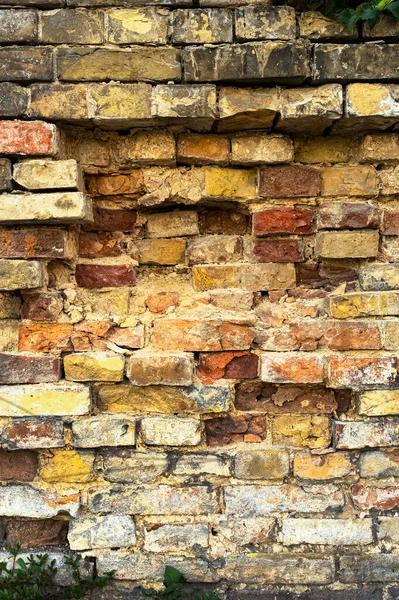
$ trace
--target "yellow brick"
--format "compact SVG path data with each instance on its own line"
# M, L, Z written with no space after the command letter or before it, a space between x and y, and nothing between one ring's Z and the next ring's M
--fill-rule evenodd
M364 165L362 166L327 167L320 170L322 180L321 187L321 196L372 196L378 193L376 171L371 165Z
M334 259L345 258L359 258L376 257L378 252L379 239L379 235L377 231L369 230L359 231L322 232L316 235L316 246L315 251L317 256Z
M123 379L124 367L124 357L120 355L109 352L95 352L91 353L77 353L66 355L64 359L65 379L75 381L120 381Z
M272 425L272 436L274 444L278 444L297 447L320 448L328 446L330 442L330 433L329 418L325 416L303 415L278 415L273 418Z
M84 483L93 479L94 475L93 471L94 459L94 452L77 452L73 450L56 450L51 457L47 457L43 459L43 465L41 469L41 476L44 481L55 483Z
M335 318L342 319L367 316L386 316L399 314L399 294L395 292L389 292L371 293L366 292L362 293L352 293L339 296L330 297L329 302L329 311L331 316Z
M370 416L399 415L399 390L373 390L371 391L364 392L360 395L359 402L359 408L358 410L359 414Z
M219 289L233 287L239 287L239 268L236 266L226 266L199 266L193 267L193 283L195 291L203 291L211 289Z
M90 86L89 91L90 102L89 103L89 117L103 120L110 119L130 119L130 120L151 118L151 86L143 83L137 84L118 84L96 85Z
M256 175L255 171L251 170L234 169L215 167L204 167L205 173L205 196L216 198L230 198L240 200L250 200L256 198Z
M10 416L14 417L31 416L63 416L82 415L88 413L90 408L90 392L89 387L82 385L62 382L55 384L0 386L0 416Z
M300 138L294 140L295 161L308 164L321 163L337 163L346 162L352 159L356 150L356 143L351 137L345 137L332 136L328 137L322 137Z
M316 455L306 454L297 454L294 458L294 475L302 479L319 480L329 480L344 477L350 473L351 465L350 456L345 453L333 453L329 454Z
M376 83L376 84L361 83L349 85L347 89L347 105L349 115L360 116L391 116L391 110L395 103L394 99L391 97L390 90L388 85Z

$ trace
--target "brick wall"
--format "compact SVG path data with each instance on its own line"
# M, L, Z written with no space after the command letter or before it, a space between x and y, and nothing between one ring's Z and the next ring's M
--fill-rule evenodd
M88 555L99 573L116 568L113 588L92 595L92 600L133 600L137 586L160 586L165 564L176 565L193 585L213 590L229 600L393 600L399 597L399 394L397 356L399 345L399 91L399 27L388 21L352 34L316 13L295 14L295 9L229 0L200 0L198 9L188 1L139 6L135 2L55 0L1 0L0 19L0 547L19 542L27 552L48 549L61 566L69 550Z

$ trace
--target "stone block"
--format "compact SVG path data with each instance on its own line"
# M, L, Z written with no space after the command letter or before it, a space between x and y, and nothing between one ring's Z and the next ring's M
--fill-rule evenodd
M314 66L313 79L316 83L331 81L343 81L341 82L376 80L392 80L399 64L399 46L394 44L314 44Z
M58 147L57 143L58 139L56 126L39 121L0 121L0 151L2 154L21 155L52 155L56 154Z
M355 508L362 510L376 510L385 511L397 509L399 502L399 489L397 486L385 487L379 487L363 485L355 485L352 489L352 497Z
M74 9L69 8L43 12L40 14L41 32L41 42L44 44L102 44L104 41L104 14L98 10L87 10L82 8Z
M176 523L158 523L146 522L144 525L144 549L150 552L175 552L184 551L188 548L194 548L197 552L202 548L207 548L209 545L209 530L208 525L191 523L184 524Z
M343 478L350 474L352 467L350 454L343 452L334 452L325 454L295 454L294 459L293 468L295 476L301 479L319 481L317 480L326 481Z
M0 514L3 516L16 517L20 518L23 517L35 519L51 518L57 516L60 512L72 516L76 516L80 509L80 499L79 494L58 495L53 493L49 493L36 489L31 486L17 485L3 487L0 497Z
M369 357L345 356L341 355L333 356L329 355L327 360L329 387L338 388L360 389L375 385L388 385L393 382L395 375L396 368L392 358L388 357Z
M258 443L263 441L266 436L266 424L264 416L250 415L245 415L241 414L236 416L216 417L205 421L206 442L208 446L223 446L242 442L249 443Z
M369 292L364 292L360 293L355 292L329 298L329 312L332 317L340 319L344 319L352 317L375 316L393 316L399 314L399 294L396 292L381 292L377 293Z
M85 451L79 451L63 449L52 450L51 455L44 457L41 464L41 479L45 482L61 484L64 483L85 483L91 481L94 477L94 460L95 456L93 452Z
M371 165L362 165L364 166L325 167L320 170L322 180L321 185L321 196L374 196L378 193L376 171Z
M38 468L38 457L36 452L29 450L18 450L11 452L4 450L0 450L0 481L5 482L30 482L35 478Z
M183 164L201 165L210 164L227 164L229 160L230 150L230 143L227 138L210 134L202 134L186 133L180 135L177 139L177 162Z
M21 314L22 318L37 321L56 321L63 308L63 300L61 294L56 292L54 293L33 293L24 294L24 301Z
M45 283L46 272L43 264L38 261L13 260L1 259L0 262L0 290L12 290L38 288L44 285Z
M273 417L271 425L273 443L279 445L296 447L317 448L327 447L330 443L331 434L330 433L330 421L327 416L307 415L277 415Z
M11 176L11 162L7 159L0 159L0 191L9 191L12 189Z
M206 263L222 263L239 261L242 257L243 250L241 237L236 236L209 236L188 240L187 245L187 257L190 265Z
M219 90L219 97L218 106L220 119L218 123L219 132L239 131L256 128L264 128L271 129L280 106L276 88L245 88L223 87Z
M93 49L89 47L73 48L59 48L58 53L57 66L58 76L61 81L124 81L128 82L135 81L179 81L181 77L181 66L179 60L179 50L167 46L155 48L138 46L123 50L116 50L103 48L99 49Z
M0 84L0 117L18 117L26 113L28 105L29 93L27 89L12 83L4 82Z
M379 416L399 414L399 390L373 390L371 391L362 392L359 397L358 412L363 415L370 416Z
M232 12L224 8L202 8L198 9L178 9L173 12L171 31L172 44L206 44L231 43L233 36L233 17Z
M253 234L259 236L279 233L304 234L308 234L312 233L312 228L313 214L311 209L300 207L288 207L277 207L255 212L253 216Z
M149 452L137 451L129 449L122 449L118 450L108 450L103 453L104 469L104 478L108 481L114 482L135 483L143 483L156 481L161 476L165 474L169 467L168 455L160 452Z
M127 287L134 286L136 282L136 276L134 268L131 264L118 264L110 265L106 264L102 265L96 264L77 264L75 274L76 282L79 287L87 288L91 289L111 287Z
M62 419L44 419L24 418L10 423L3 428L0 433L0 441L2 447L12 450L16 448L22 449L51 448L61 447L65 446L63 424Z
M342 86L337 84L326 84L315 88L309 87L286 89L281 90L279 95L281 107L279 119L276 126L277 131L292 133L299 135L320 135L338 119L342 118L343 110L343 93Z
M379 238L378 231L363 230L359 231L323 232L316 235L316 247L315 251L317 256L324 258L336 259L349 258L361 258L376 257L378 252Z
M126 374L132 383L139 386L158 385L168 385L177 386L181 385L185 386L191 385L192 381L193 368L190 355L181 354L172 354L166 355L158 354L144 354L138 355L137 353L128 359Z
M391 263L387 264L377 264L367 265L359 271L359 279L362 289L366 291L382 291L397 290L399 287L399 264L395 263Z
M177 418L172 416L160 417L146 417L141 420L140 428L142 437L144 443L150 446L195 446L201 443L201 420L192 418Z
M115 353L107 352L89 352L85 353L75 353L69 354L64 357L64 361L65 379L72 381L122 381L124 372L124 357Z
M247 291L259 291L289 289L295 286L295 269L293 264L263 263L265 264L251 265L247 264L241 265L205 266L193 266L193 277L194 289L198 291L203 291L216 289L235 288L240 288ZM224 348L227 349L236 349L234 348Z
M64 416L83 415L88 413L90 409L90 391L88 387L83 385L64 382L35 385L0 386L0 416L20 417L43 416Z
M300 41L270 41L268 42L250 42L242 44L190 48L182 50L182 59L185 81L211 81L232 82L241 81L296 85L301 83L310 75L308 62L309 52L309 45Z
M359 202L354 203L336 202L332 202L321 205L318 212L318 229L351 229L378 228L380 223L381 215L381 211L376 207L366 203Z
M373 83L356 83L348 85L346 96L347 100L346 107L346 114L350 117L378 117L389 124L390 120L396 123L399 116L399 86L395 84Z
M140 240L137 243L139 254L139 263L141 264L172 265L184 263L185 261L186 241L181 239L157 239Z
M35 520L21 519L17 520L9 519L6 526L7 536L11 545L18 544L23 548L65 545L67 540L68 523L64 520L50 519L39 519Z
M396 571L399 565L398 556L389 554L379 554L374 556L366 555L354 557L342 557L340 561L339 579L343 582L376 583L392 582L396 581Z
M37 12L34 10L28 9L24 10L16 9L8 9L4 8L0 10L0 44L27 43L33 43L37 42L38 19Z
M92 220L92 211L91 202L88 196L80 192L51 192L53 193L25 194L5 194L1 196L0 211L0 222L24 223L32 221L36 223L80 223Z
M97 84L90 85L88 89L89 105L89 116L94 119L96 123L103 124L111 123L115 125L120 123L127 124L139 124L146 120L151 119L151 93L152 87L146 83L128 84L121 84L111 83L109 84ZM139 149L137 144L135 148L129 148L129 157L133 160ZM145 154L143 153L138 158L145 160ZM147 152L153 150L151 147L147 147ZM145 132L138 132L139 135ZM125 139L124 142L128 143Z
M340 137L335 135L328 137L318 137L298 138L294 140L295 157L295 161L307 164L328 163L343 163L348 162L353 159L357 149L356 141L349 137Z
M359 470L361 477L368 478L383 479L393 477L397 477L399 473L399 460L398 451L394 449L390 450L382 450L370 451L362 453L360 457Z
M230 474L230 462L229 457L211 454L182 454L178 456L176 464L173 468L173 473L176 475L195 476L200 474L209 475L214 475L224 477L228 477Z
M358 35L357 31L351 31L344 25L340 23L334 18L327 17L318 11L306 11L301 14L299 18L299 27L300 37L307 38L313 40L339 40L356 39Z
M104 446L108 447L117 446L134 446L136 439L136 423L135 419L126 417L122 418L116 418L104 416L98 416L72 422L73 446L81 448L91 448Z
M221 167L204 167L205 177L205 187L204 196L213 199L218 198L226 200L230 199L232 200L253 201L256 197L256 173L252 170L234 169L220 168Z
M253 254L258 262L280 262L285 263L300 262L304 260L304 248L299 239L280 238L282 239L261 239L254 240L253 247Z
M107 516L87 517L82 517L71 520L69 524L68 536L68 540L71 550L79 551L99 548L128 547L136 544L136 534L134 518L124 515L105 515Z
M373 134L367 135L363 138L360 149L360 158L362 162L391 162L399 159L399 135L394 133L392 134Z
M244 379L257 377L258 371L258 356L247 352L225 352L221 353L217 352L215 353L201 353L199 364L199 376L203 382L208 384L222 378L231 379Z

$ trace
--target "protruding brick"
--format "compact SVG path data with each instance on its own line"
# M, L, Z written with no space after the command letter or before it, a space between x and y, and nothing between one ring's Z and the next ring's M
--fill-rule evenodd
M254 234L259 236L277 233L306 234L312 233L312 225L313 215L311 209L300 207L279 207L255 212L253 216L253 224Z
M280 93L280 101L281 105L280 118L277 123L276 130L279 131L309 136L314 135L322 135L327 128L331 126L334 122L342 117L343 109L343 93L342 86L335 84L328 84L315 87L302 87L282 89Z
M58 161L40 160L25 160L14 165L13 172L13 179L20 185L26 189L30 190L53 189L70 189L75 190L82 189L81 173L75 160L62 160Z
M5 416L20 417L37 415L40 416L59 416L82 415L87 413L90 409L90 392L88 387L83 385L60 382L61 383L34 385L0 386L0 415Z
M198 445L201 441L201 423L199 419L170 417L146 417L140 422L141 433L144 443L151 446L193 446Z
M256 128L271 128L280 106L276 88L245 88L223 87L219 91L219 114L220 118L219 127L219 131L224 132L235 131L239 131Z
M41 228L9 229L0 232L0 258L70 258L73 254L73 248L72 239L68 232L62 229L57 228L39 227Z
M358 410L359 414L369 416L377 416L394 415L399 414L399 390L374 390L363 392L359 395L359 401Z
M65 377L67 380L84 382L85 381L120 381L123 379L124 367L124 357L115 353L105 352L94 352L92 353L85 353L81 354L77 353L69 354L64 357L64 361Z
M262 168L259 173L259 193L260 197L275 198L300 197L308 197L317 196L320 192L321 179L319 171L313 168L297 165L292 165L288 166L274 167L271 166Z
M54 155L57 151L57 130L55 125L50 124L39 121L0 121L0 154L23 155Z
M91 202L88 196L80 192L54 192L52 193L28 194L6 194L1 196L0 209L0 222L6 223L10 222L13 224L33 221L36 223L81 223L92 220L92 213Z
M261 379L264 381L279 383L318 383L323 382L323 366L322 357L318 355L313 355L286 353L271 353L261 355Z
M0 290L12 290L38 288L44 285L45 281L45 272L44 265L38 261L10 260L6 260L0 260Z
M33 117L56 120L84 120L89 118L88 110L87 91L86 85L36 84L31 87L30 111Z
M136 354L129 358L126 372L130 381L136 385L145 386L156 384L170 385L174 386L183 385L191 385L193 367L189 355L181 354L171 354L167 355L157 354L144 354L140 355Z
M331 258L335 259L344 258L359 258L376 257L378 252L379 236L377 231L364 230L360 231L324 232L317 234L316 243L316 251L317 255L323 258Z

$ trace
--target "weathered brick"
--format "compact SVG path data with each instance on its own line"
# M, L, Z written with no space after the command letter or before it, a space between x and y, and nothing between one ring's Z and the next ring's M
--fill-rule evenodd
M281 353L277 354L271 353L269 354L262 354L261 359L261 377L262 381L278 383L319 383L323 382L323 367L322 358L318 355L312 356L295 353Z
M253 265L245 264L217 266L193 266L193 284L195 290L200 291L229 288L240 288L247 291L264 291L272 289L289 289L296 286L295 265L284 263L279 264L271 263Z
M279 239L272 239L254 240L253 251L255 257L258 262L281 262L285 263L292 262L300 262L304 260L304 248L300 240L296 239L283 238Z
M9 47L4 47L0 49L0 81L14 81L18 82L41 81L53 81L53 49L46 47L42 48L38 47L21 47L11 46Z
M65 379L73 381L120 381L123 379L124 367L124 357L115 353L107 352L89 352L81 354L77 353L69 354L64 357L64 361Z
M357 389L367 386L378 385L388 385L394 380L396 369L396 364L391 357L363 357L336 355L338 356L327 356L329 387Z
M31 481L35 478L38 468L38 458L36 452L28 450L18 450L11 452L4 450L0 450L0 480L3 482L7 481L18 482L27 482Z
M395 449L382 451L380 450L362 453L360 457L359 470L361 477L368 478L374 478L378 479L382 478L397 477L399 472L399 458L398 451Z
M331 291L343 283L357 282L357 273L353 268L342 266L336 266L332 264L307 262L296 266L297 276L297 285L310 289Z
M100 408L107 412L142 412L146 410L157 413L164 413L168 414L177 412L181 413L222 412L228 410L230 395L230 388L219 384L214 386L206 386L199 384L188 387L178 387L164 385L160 384L152 384L144 387L132 385L101 386L99 390L98 403Z
M312 223L313 215L311 210L307 208L297 207L279 207L255 212L253 216L253 228L254 234L259 236L277 233L308 234L312 233Z
M214 475L226 477L230 475L230 462L229 458L223 455L208 454L204 453L200 454L182 454L177 457L177 461L173 469L173 473L176 475L184 475L195 476L199 474Z
M396 573L398 566L398 561L397 556L388 554L379 554L374 556L370 555L358 555L354 561L354 557L342 557L340 561L340 567L339 580L345 582L358 582L362 583L367 581L367 583L382 582L391 582L396 581Z
M97 233L93 232L82 232L79 236L79 256L85 258L101 258L115 256L120 256L122 252L119 246L117 238L108 232L101 232Z
M342 258L359 258L376 257L378 252L379 236L377 231L363 230L359 231L323 232L316 235L316 254L323 258L331 258L335 259Z
M249 218L246 214L234 211L214 210L208 210L200 213L200 232L208 234L219 234L234 235L245 234L248 230Z
M351 229L378 228L380 223L380 210L375 206L364 203L355 203L334 202L325 204L319 208L318 215L318 229Z
M21 315L23 319L29 319L35 321L55 321L62 311L63 305L62 297L60 293L48 293L44 292L39 294L33 293L23 294L23 303Z
M61 160L57 161L43 160L25 160L14 165L13 172L13 179L20 185L26 189L30 190L53 189L63 189L82 190L81 172L78 165L75 160Z
M235 406L239 410L268 413L307 413L311 414L324 413L331 413L338 408L338 406L333 391L322 388L309 388L305 389L298 387L290 387L286 386L278 388L272 384L259 381L253 382L245 382L239 383L236 387Z
M61 81L108 81L113 80L122 81L146 81L151 80L160 81L179 80L181 75L181 67L178 61L178 50L170 47L147 48L139 47L123 50L114 50L103 48L94 50L90 47L74 48L59 48L57 66L58 76Z
M0 262L0 290L12 290L37 288L43 286L45 282L45 269L43 264L38 261L10 260L2 259Z
M166 453L137 451L130 449L107 450L103 453L104 469L104 478L108 481L114 482L135 483L143 483L155 481L167 471L168 467L168 456Z
M291 42L271 41L273 42L259 42L221 46L192 48L183 50L182 57L185 81L256 81L286 84L299 84L309 75L308 58L309 46L299 41Z
M367 165L362 166L325 167L320 170L321 176L321 196L374 196L378 193L376 172L373 166Z
M237 478L245 479L264 480L282 479L289 474L289 453L285 450L266 450L268 451L258 450L260 451L241 452L236 455L234 463L234 473Z
M371 527L372 523L371 519L307 519L289 518L283 520L282 537L284 545L311 544L322 544L339 546L356 545L367 545L373 543L372 529Z
M143 83L131 84L111 84L90 85L88 89L88 104L89 115L97 124L107 123L128 125L139 124L141 119L151 119L151 86ZM157 158L163 163L168 157L163 156L156 144L150 142L144 151L140 143L147 137L148 141L154 141L156 132L148 132L139 131L134 135L128 136L120 140L111 150L118 155L118 159L124 155L127 163L133 163L141 160L145 163ZM159 138L164 137L160 131Z
M389 80L393 78L399 60L398 49L397 45L381 44L315 44L314 67L313 79L316 83L327 81L366 81L370 79Z
M368 291L379 291L396 290L399 286L399 264L380 264L368 265L362 268L359 272L359 279L362 289Z
M187 256L190 265L194 265L206 263L222 263L239 261L242 257L243 248L242 239L237 236L213 236L211 237L202 237L198 239L188 240L187 245Z
M136 243L139 251L139 264L173 265L185 262L186 241L181 239L158 239L141 240Z
M136 439L136 419L104 417L98 416L72 422L73 446L81 448L91 448L105 446L134 446Z
M2 154L43 155L52 155L56 153L57 149L57 131L55 125L50 124L39 121L0 121L0 151Z
M67 324L47 323L37 323L21 322L19 329L19 350L23 352L48 352L54 350L72 350L70 339L72 331L72 325Z
M12 422L4 427L1 431L0 435L1 447L12 450L16 448L23 449L46 448L62 447L65 445L63 431L63 423L61 419L33 419L25 418Z
M378 520L377 536L379 540L385 540L389 542L397 542L399 534L398 528L397 519L393 517L380 517Z
M0 352L12 352L17 350L18 346L18 320L2 320L0 330Z
M137 353L128 359L126 374L131 382L138 386L159 385L159 384L176 386L183 385L191 385L193 368L190 356L183 354L172 354L166 355L158 354L146 354L138 355Z
M365 117L377 117L384 122L386 118L389 125L390 117L397 117L399 113L399 108L397 102L396 85L380 83L355 83L347 86L347 103L346 112L348 116Z
M227 164L229 160L230 150L230 143L228 139L220 136L209 134L199 134L188 133L179 135L177 142L177 159L179 163L196 165L215 164Z
M334 512L342 508L344 504L344 495L333 486L324 485L320 486L315 485L306 487L306 491L294 485L285 484L280 486L272 485L264 486L236 485L225 488L226 513L233 515L239 514L243 517L254 517L263 516L277 512L319 513L320 512L327 513Z
M66 545L68 527L68 523L64 520L48 519L29 520L25 519L14 520L9 518L6 523L7 539L11 545L18 544L23 548L42 547L52 545Z
M18 117L26 113L28 105L28 90L21 86L7 82L0 83L0 117Z
M361 393L359 397L358 410L359 414L370 416L381 416L393 414L399 414L399 390L374 390Z
M75 517L80 509L80 499L78 494L59 495L42 491L29 486L9 486L3 487L0 499L0 514L4 516L17 517L24 517L36 519L42 519L54 517L61 511Z
M1 258L70 258L72 254L72 247L71 238L65 230L54 228L49 228L44 227L40 228L10 229L0 231L0 254Z
M372 486L360 485L355 485L352 489L352 496L355 507L364 510L368 510L372 509L379 510L391 510L397 508L399 504L399 488L395 486L382 488Z
M82 517L70 520L68 534L68 540L71 550L82 550L98 548L127 547L136 544L136 532L134 520L132 517L121 515L105 515L107 516L87 517Z
M336 447L340 449L352 449L370 447L377 447L396 446L398 442L398 433L396 423L390 422L377 422L345 421L345 422L335 422L335 435Z
M299 18L299 24L300 36L313 40L324 39L328 40L335 39L343 40L346 39L354 39L358 37L358 32L350 30L333 18L327 17L318 11L306 11L301 14Z
M9 191L12 189L11 176L11 162L7 159L0 159L0 191Z
M281 110L279 119L276 126L276 130L301 135L320 135L338 119L342 118L343 108L343 91L341 86L336 84L328 84L315 87L310 87L290 88L281 90L280 95Z
M327 447L330 442L330 422L328 416L286 415L277 415L273 417L271 426L273 443L279 445L298 447L319 448Z
M97 10L86 10L81 8L75 9L68 8L42 12L40 16L41 26L41 42L47 44L102 44L104 40L104 17L102 12Z
M300 197L308 197L317 196L320 192L321 179L319 171L315 168L298 165L274 167L270 166L260 169L259 174L259 193L260 197L275 198Z
M256 197L256 174L254 170L233 169L221 168L214 165L209 167L204 167L205 177L205 197L225 199L234 199L242 201L254 200Z
M342 163L350 161L353 157L356 151L356 143L352 138L346 137L340 137L336 135L327 137L316 137L298 138L294 140L295 158L296 161L307 164L328 163Z
M43 481L54 483L84 483L93 480L94 453L87 451L76 452L75 450L58 449L53 451L51 455L43 458L41 466L41 477Z
M218 512L218 505L214 491L207 486L201 485L182 487L177 487L165 485L158 485L155 489L151 487L138 487L110 488L104 489L97 487L88 490L88 509L93 513L114 511L116 507L119 514L166 515L172 514L177 515L198 515Z
M184 524L174 523L164 523L166 524L146 522L144 526L144 549L150 552L169 552L174 551L178 552L184 550L188 547L205 548L209 547L209 530L208 525L191 523Z
M271 128L278 111L280 107L276 88L245 88L223 87L219 91L219 131L224 132L235 131L239 131L256 128Z
M264 416L248 415L241 415L237 416L232 416L212 418L205 421L206 442L210 446L223 446L233 443L242 442L255 443L260 442L265 438L266 432L266 425Z
M131 194L133 195L142 193L144 189L143 171L139 169L135 169L129 173L123 174L100 175L91 177L88 178L88 191L95 196L106 196L126 194ZM132 211L132 216L137 216L135 211Z
M146 298L146 305L152 313L165 313L168 309L168 308L177 306L179 303L179 296L177 292L159 292L161 293L151 295Z
M223 43L221 42L231 43L233 36L233 19L232 12L223 8L203 8L199 9L180 9L173 11L172 30L171 39L174 44L200 44Z
M83 226L86 231L125 231L127 232L136 230L137 214L135 210L125 210L121 209L119 210L103 208L96 205L93 208L93 223L88 223Z
M244 6L238 8L235 12L235 35L238 40L243 41L268 39L287 40L292 40L296 38L296 21L294 8L286 6Z
M16 295L5 293L0 293L0 319L16 319L20 318L21 314L21 299Z
M391 162L399 159L399 136L396 134L373 134L364 136L360 149L360 159L364 162Z
M156 213L148 215L147 222L147 229L148 237L153 238L164 238L186 236L195 235L199 233L198 228L198 214L194 211L176 211L168 213Z
M90 392L87 386L61 382L53 384L6 386L0 386L0 416L7 416L20 417L29 416L53 416L82 415L87 413L90 409Z
M214 381L222 378L233 379L244 379L257 377L258 371L258 357L254 354L243 352L225 352L221 353L200 353L199 376L203 382L208 384Z
M92 219L91 201L88 196L80 192L52 192L54 193L26 194L6 194L1 196L0 211L0 222L6 223L10 222L13 224L33 221L36 223L81 223Z
M325 481L343 478L350 474L352 467L349 453L343 452L335 452L324 454L295 454L294 459L293 468L295 476L301 479L310 480L323 480Z
M355 292L329 298L329 312L332 317L340 319L344 319L352 317L375 316L382 316L397 315L399 310L399 295L395 292L379 292L381 293L366 292L360 293Z
M201 441L201 420L192 418L180 418L165 416L167 417L160 416L158 417L146 417L140 421L140 429L144 444L152 446L193 446L198 445Z
M231 162L240 165L246 165L268 163L286 163L293 160L293 145L290 139L282 136L262 134L240 134L233 137L231 141Z
M121 287L134 286L136 281L135 272L133 266L129 264L123 265L108 265L86 264L78 264L76 267L76 281L78 286L86 288Z
M60 359L42 355L22 354L0 353L0 384L38 383L59 381L61 374L61 370Z
M399 235L399 211L395 210L383 210L382 217L381 232L386 235Z
M169 11L163 8L148 6L143 7L122 9L108 11L108 41L115 44L166 44L168 39L168 19Z

